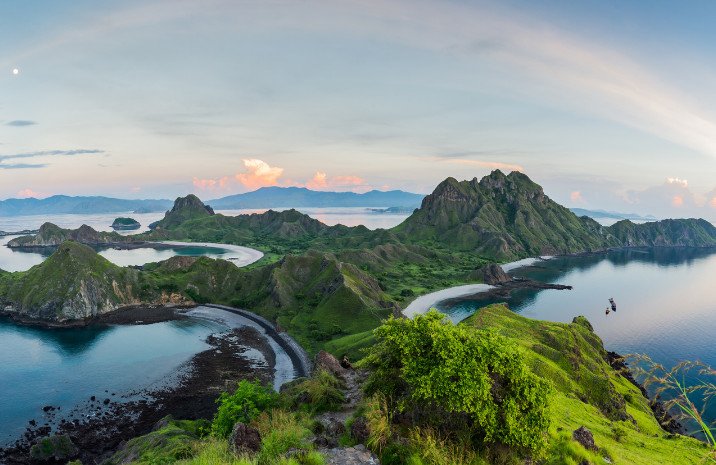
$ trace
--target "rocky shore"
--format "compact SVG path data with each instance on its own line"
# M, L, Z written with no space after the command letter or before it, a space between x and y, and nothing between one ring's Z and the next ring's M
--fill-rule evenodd
M252 318L255 325L242 324L240 319L230 320L229 313L247 319L254 314L236 309L199 307L187 316L187 308L169 307L157 307L148 312L146 307L137 307L107 314L92 324L145 324L190 317L207 318L226 323L231 329L225 333L210 335L206 341L212 348L197 354L178 371L173 379L168 379L160 386L151 387L135 392L119 393L108 391L93 395L83 403L68 411L52 405L46 405L36 418L29 419L25 434L13 444L0 451L0 463L9 465L34 464L29 455L30 447L41 438L51 435L66 435L78 450L76 456L85 464L99 463L129 439L150 432L159 421L168 415L184 419L211 419L216 411L215 399L241 379L257 379L264 383L272 383L278 377L291 379L298 375L305 375L307 354L294 351L295 342L288 336L284 337L269 324L265 327Z
M266 339L253 328L246 327L233 329L226 333L208 336L207 341L211 348L196 355L180 370L177 381L168 380L169 385L141 391L120 394L109 392L98 393L67 413L53 406L44 407L41 418L30 419L26 432L16 443L5 449L0 449L0 463L11 465L33 463L29 456L30 446L40 438L52 434L67 435L77 447L79 459L86 464L99 463L101 459L118 448L122 442L151 431L154 425L167 415L188 419L211 418L216 410L215 400L219 394L241 379L258 379L266 383L272 381L275 356ZM260 364L245 355L251 349L258 349L266 360L266 364Z

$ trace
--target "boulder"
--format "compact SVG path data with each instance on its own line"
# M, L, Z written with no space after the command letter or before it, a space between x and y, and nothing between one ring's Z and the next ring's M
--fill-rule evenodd
M351 436L356 442L361 443L365 443L368 439L370 432L368 424L366 418L361 416L356 418L353 422L350 427L350 432Z
M78 454L78 449L68 435L55 435L40 439L37 443L32 446L30 450L30 456L33 460L43 462L51 460L65 462Z
M327 352L322 350L316 355L315 359L314 370L318 371L322 369L335 376L340 378L344 378L347 372L347 370L341 366L340 362L332 355Z
M236 455L255 453L261 449L261 437L258 430L238 421L235 425L229 439L229 445L230 447Z
M511 281L510 276L505 273L503 269L498 265L493 263L485 266L481 269L482 273L482 279L484 283L491 285L501 284L507 282Z
M597 445L595 444L592 432L584 426L582 426L573 432L572 437L575 441L581 444L585 449L593 451L597 451L598 449Z

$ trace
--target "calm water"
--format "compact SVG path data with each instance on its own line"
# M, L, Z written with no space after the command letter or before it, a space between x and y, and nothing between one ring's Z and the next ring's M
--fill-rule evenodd
M101 400L116 393L112 400L119 400L120 396L134 390L155 386L164 382L195 354L209 347L204 341L209 334L225 330L226 326L206 320L192 319L146 325L120 326L105 328L44 329L20 326L0 318L0 425L0 446L21 436L30 419L34 419L40 424L44 424L42 407L46 405L61 406L61 412L68 412L74 407L86 402L94 395Z
M218 247L194 246L176 246L178 247L156 249L149 247L127 250L116 250L112 248L97 248L99 254L116 264L122 266L142 265L148 263L162 261L177 255L186 256L206 256L214 258L234 259L237 255L229 250ZM6 245L14 236L0 237L0 269L13 272L18 271L25 271L33 266L43 262L55 249L49 248L39 248L37 252L31 252L9 249Z
M126 216L136 219L142 226L139 230L129 231L120 231L120 234L134 234L149 230L148 225L163 218L164 212L137 214L129 212L120 212L116 213L83 215L75 214L15 216L9 217L0 217L0 231L17 231L27 229L38 229L44 222L51 222L63 228L77 228L84 223L100 231L111 231L111 223L119 216ZM342 224L348 226L364 225L370 229L389 228L400 223L410 215L403 213L396 214L374 213L363 207L328 207L326 208L298 208L298 210L328 225ZM240 210L219 210L216 212L229 216L264 212L268 209L244 209Z
M513 275L554 283L572 285L574 290L522 290L514 293L507 302L514 311L531 318L569 323L575 315L585 315L608 349L622 354L645 353L656 361L670 367L683 360L699 360L716 368L716 348L712 339L716 331L716 287L713 280L716 275L716 250L692 249L650 249L644 250L614 251L603 255L556 258L540 262L536 266L514 270ZM497 301L491 299L476 297L443 302L435 306L459 322L478 308ZM617 304L617 312L605 315L609 297L613 297ZM710 419L716 419L716 403L709 410Z

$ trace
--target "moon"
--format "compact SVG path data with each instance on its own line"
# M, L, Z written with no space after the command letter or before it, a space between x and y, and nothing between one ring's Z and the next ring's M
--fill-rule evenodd
M12 74L16 76L19 75L20 71L18 68L13 68L12 70Z

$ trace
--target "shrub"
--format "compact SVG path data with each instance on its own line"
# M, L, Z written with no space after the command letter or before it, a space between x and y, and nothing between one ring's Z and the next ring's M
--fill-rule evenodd
M253 382L242 380L238 385L236 390L233 394L223 393L217 400L219 407L212 423L212 433L218 437L225 438L229 436L234 426L238 422L249 423L262 412L274 406L277 400L277 395L269 388L262 385L258 382Z
M364 361L364 365L372 369L366 388L368 393L380 392L388 399L393 399L396 407L403 411L416 411L421 413L418 417L444 422L445 413L453 414L451 419L469 428L487 443L499 443L537 452L546 446L546 432L549 426L549 399L552 389L548 382L539 378L529 370L522 354L514 343L492 331L476 330L460 325L454 325L439 312L434 310L413 319L390 319L375 331L377 342Z
M286 390L286 394L288 401L290 407L300 407L312 413L320 413L338 410L345 401L345 396L341 390L342 384L336 377L324 370L320 370L310 378L304 380L289 386Z

